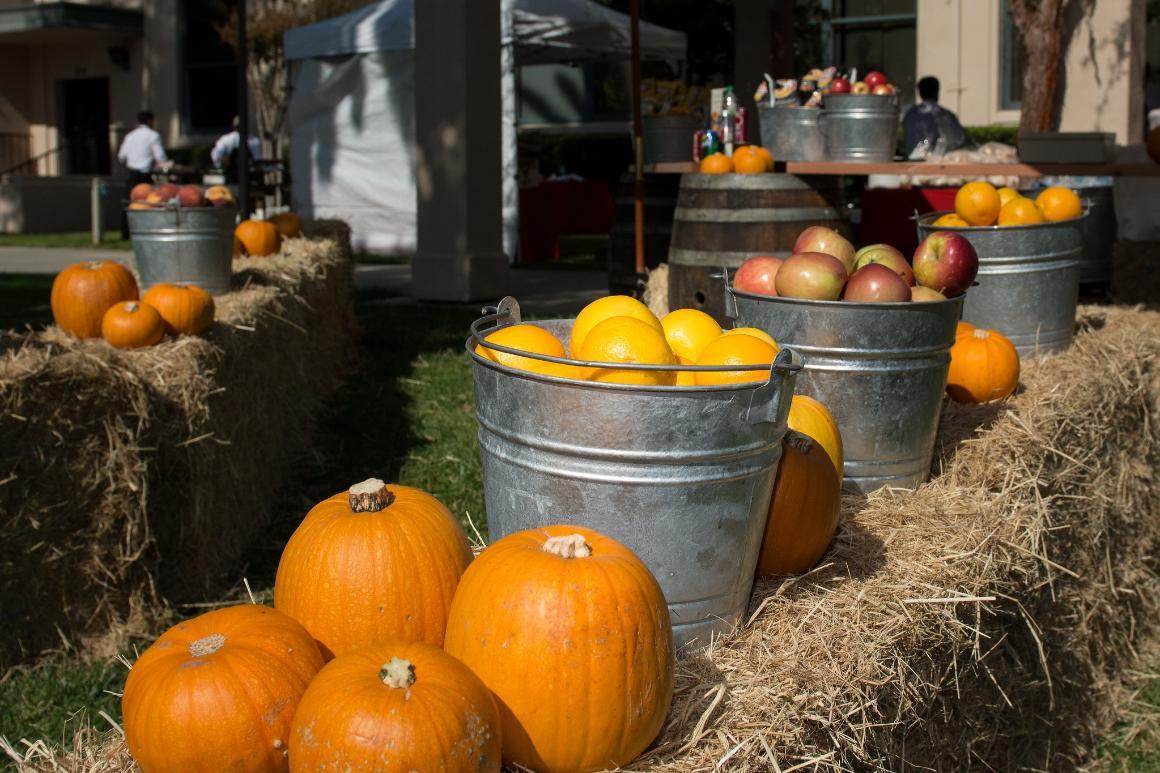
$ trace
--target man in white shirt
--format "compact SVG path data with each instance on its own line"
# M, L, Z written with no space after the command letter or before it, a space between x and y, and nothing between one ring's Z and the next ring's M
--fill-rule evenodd
M239 120L236 116L233 121L233 130L219 138L216 142L211 152L211 162L215 168L226 169L228 181L235 182L237 178L237 153L240 143ZM258 138L252 135L248 139L249 156L251 160L261 159L261 145Z
M152 182L151 176L155 166L164 171L172 166L163 148L160 135L152 127L154 119L152 112L143 109L137 116L139 125L125 136L118 153L118 159L128 168L131 186L141 182Z

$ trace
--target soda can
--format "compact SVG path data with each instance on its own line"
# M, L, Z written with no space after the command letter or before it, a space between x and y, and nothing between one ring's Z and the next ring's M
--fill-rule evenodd
M734 139L735 147L747 143L747 108L743 106L738 108L735 122Z
M708 130L701 133L701 141L700 145L701 153L701 158L723 151L721 136L719 132L712 130Z

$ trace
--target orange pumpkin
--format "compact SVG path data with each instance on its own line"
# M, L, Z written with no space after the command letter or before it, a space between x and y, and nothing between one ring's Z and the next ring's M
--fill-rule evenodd
M293 619L272 609L255 605L241 605L215 610L170 628L136 660L127 678L122 699L124 735L131 754L144 771L288 771L287 748L293 716L304 691L324 663L321 654L308 633Z
M177 285L162 283L150 287L145 293L142 300L157 309L165 323L165 331L171 335L196 335L208 329L214 319L215 307L213 299L206 291L194 285Z
M161 341L165 331L165 323L158 311L147 303L136 301L127 301L116 304L108 309L103 318L101 330L103 338L113 346L119 348L140 348L154 345Z
M837 422L825 406L818 401L805 395L793 395L787 422L789 429L805 434L820 444L832 461L839 478L843 476L843 462L844 456L841 436Z
M320 644L328 658L374 642L397 639L422 641L437 647L443 644L448 611L457 585L472 556L465 533L450 511L434 497L417 489L370 479L318 503L307 515L286 545L278 566L274 588L275 607L301 621Z
M260 257L272 255L278 252L280 244L280 236L274 223L267 221L244 220L235 228L235 235L241 243L244 254L253 257Z
M297 238L303 236L302 222L300 217L296 214L292 212L284 212L273 215L269 218L269 222L273 224L278 233L281 238Z
M968 335L977 328L972 324L961 320L957 322L956 329L956 340L965 335Z
M477 676L461 662L439 649L423 643L394 640L368 646L335 658L321 670L299 703L289 741L290 760L294 771L499 771L501 762L500 721L494 698Z
M1006 397L1014 392L1018 384L1020 369L1020 360L1018 352L1010 340L996 331L977 328L968 333L959 335L951 350L951 362L948 373L947 392L954 401L968 403L981 403Z
M782 455L775 480L774 489L757 568L758 577L785 574L798 574L807 571L817 563L830 545L838 523L841 491L841 480L825 450L811 438L798 432L788 431L782 445Z
M450 611L445 649L474 671L497 697L502 723L504 760L535 770L588 771L626 766L652 742L662 727L672 699L674 650L668 610L661 589L647 567L624 545L589 529L562 525L516 532L489 546L464 574Z
M54 279L50 295L51 310L56 324L64 330L79 338L94 338L101 336L101 325L106 311L118 302L138 299L138 286L131 272L121 264L106 260L74 264L63 269Z

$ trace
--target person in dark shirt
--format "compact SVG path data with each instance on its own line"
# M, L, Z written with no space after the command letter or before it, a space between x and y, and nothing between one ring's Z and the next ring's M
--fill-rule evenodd
M968 138L956 115L938 104L940 84L936 77L927 76L918 81L917 88L921 102L911 107L907 112L903 120L904 140L904 154L909 157L916 147L925 142L928 149L932 152L939 148L943 153L965 146L968 142ZM944 141L940 146L939 142L940 138Z

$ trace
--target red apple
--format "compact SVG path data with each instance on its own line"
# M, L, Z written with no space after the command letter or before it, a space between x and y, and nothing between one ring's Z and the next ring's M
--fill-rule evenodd
M776 296L775 278L784 261L779 258L771 256L755 256L746 260L738 269L733 278L733 286L737 291L768 296Z
M795 254L784 261L776 276L775 282L777 294L782 297L821 300L838 300L848 277L846 270L841 261L831 255L818 252L804 252Z
M872 89L881 84L888 84L888 79L884 74L878 71L871 71L864 76L863 80L868 87Z
M869 264L882 264L893 270L910 286L914 286L916 282L914 273L909 263L899 250L887 244L874 244L863 247L856 252L855 259L855 271Z
M851 85L851 93L856 94L870 94L870 87L863 81L857 81Z
M831 82L829 88L829 92L832 94L842 94L849 93L851 89L851 83L845 78L837 77Z
M938 231L927 237L917 248L912 259L913 270L918 284L940 291L949 298L963 294L973 282L978 272L978 256L972 244L960 234L950 231Z
M875 95L891 95L895 93L895 90L893 86L889 84L881 84L876 86L872 87L871 93Z
M145 199L148 203L156 205L162 205L166 204L171 200L177 197L179 190L177 186L169 183L165 183L155 188Z
M207 205L202 189L199 185L189 184L181 187L178 191L177 197L182 207L202 207Z
M864 302L906 302L911 300L911 288L900 276L887 266L874 263L870 263L855 271L848 281L842 297L845 301Z
M914 302L929 302L946 300L946 296L935 290L919 285L911 288L911 300Z
M855 249L852 244L834 229L823 226L812 226L805 229L798 237L793 248L793 253L818 252L828 254L838 259L843 265L848 275L853 272L855 260Z
M153 186L148 183L139 183L132 188L130 192L130 202L144 201L153 190Z

